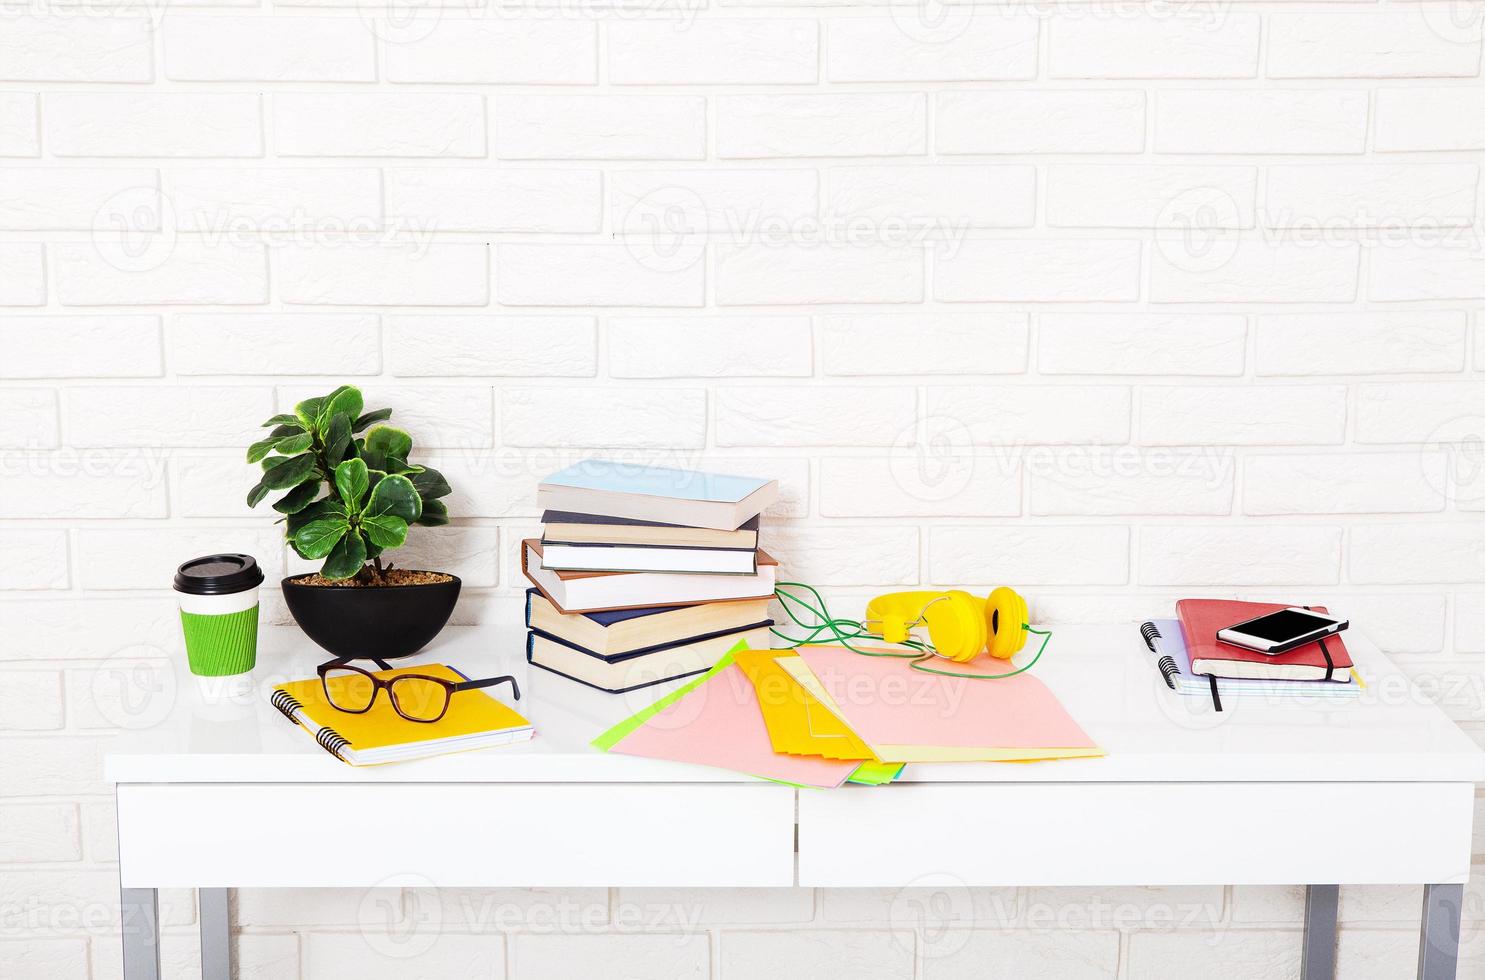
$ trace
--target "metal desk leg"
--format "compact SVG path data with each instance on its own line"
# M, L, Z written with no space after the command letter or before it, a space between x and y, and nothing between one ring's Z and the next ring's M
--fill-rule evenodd
M1463 884L1430 884L1425 885L1417 976L1421 980L1455 980L1459 946Z
M157 890L153 888L121 888L121 914L124 980L160 980L158 903Z
M202 976L203 980L231 980L232 972L228 902L229 891L225 888L202 888L197 890L200 919L200 941Z
M1311 885L1306 887L1305 922L1300 980L1334 980L1336 965L1337 923L1339 885Z

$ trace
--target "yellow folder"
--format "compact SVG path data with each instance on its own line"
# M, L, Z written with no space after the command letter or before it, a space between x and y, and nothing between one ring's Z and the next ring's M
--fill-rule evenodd
M733 655L735 661L754 686L773 748L777 752L800 755L819 755L829 759L852 760L875 760L871 750L835 715L828 710L781 666L782 660L798 660L797 654L790 650L744 650Z

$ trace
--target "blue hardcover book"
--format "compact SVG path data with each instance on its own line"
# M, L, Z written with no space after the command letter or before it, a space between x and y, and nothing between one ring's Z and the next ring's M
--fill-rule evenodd
M778 498L778 483L772 480L715 473L637 465L598 459L586 459L548 476L538 487L538 505L544 510L563 511L718 530L736 530L752 519Z
M1181 695L1211 697L1217 710L1221 710L1221 697L1309 698L1344 699L1357 697L1360 686L1350 674L1344 682L1324 681L1218 678L1193 673L1180 622L1176 618L1146 621L1140 628L1142 638L1167 686Z

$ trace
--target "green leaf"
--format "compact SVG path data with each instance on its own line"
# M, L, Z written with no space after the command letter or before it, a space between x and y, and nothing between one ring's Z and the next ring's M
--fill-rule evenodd
M440 472L428 467L422 467L421 471L410 477L411 482L425 503L425 508L428 501L445 496L451 493L452 489Z
M317 458L310 452L286 459L265 472L261 482L270 489L287 489L311 479L317 478Z
M359 389L351 386L342 386L325 399L321 412L321 418L327 421L332 420L336 414L346 415L348 424L359 416L362 410L363 404L363 396Z
M335 469L334 480L337 491L350 512L359 513L369 489L369 478L367 466L363 460L353 458L339 463Z
M364 430L370 425L377 422L385 421L392 416L392 408L383 408L363 414L356 418L352 427L352 432L360 432Z
M314 500L319 491L319 480L302 483L272 505L274 510L287 515L295 514L309 506Z
M249 507L254 507L266 497L270 489L261 481L249 490L246 498L246 502Z
M389 458L394 457L405 462L411 451L413 444L411 436L404 431L390 426L377 425L366 434L366 446L368 450Z
M337 580L350 578L357 574L366 561L367 555L366 543L359 533L352 531L343 536L328 553L326 560L321 569L321 575L328 579Z
M447 509L442 500L424 500L422 515L415 523L422 526L432 527L445 525L449 523L449 517Z
M270 431L270 437L278 439L298 433L303 432L303 428L298 424L296 419L296 423L292 425L281 425L276 427Z
M295 532L292 539L297 552L302 556L309 559L324 558L351 529L348 520L342 515L325 517L309 521Z
M348 523L347 511L339 499L334 497L326 497L314 502L300 511L288 515L286 519L286 535L291 540L298 531L312 521L334 517L338 517Z
M294 410L298 420L304 429L312 431L315 427L315 423L321 409L324 399L318 397L307 399L297 404Z
M246 460L249 464L261 462L272 450L279 439L270 437L251 444L247 451Z
M395 475L388 475L377 483L362 513L362 518L389 515L396 516L409 523L415 521L421 516L422 502L411 482L406 477Z
M302 453L311 448L313 441L312 434L305 432L298 432L279 439L274 446L275 451L287 455Z
M404 459L393 456L385 456L370 449L365 449L362 454L371 469L380 471L386 474L395 474L409 476L414 473L421 471L421 467L416 467L409 464Z
M364 515L360 518L360 527L374 545L379 548L388 549L401 547L405 541L408 530L408 523L401 518L390 514L376 516Z
M276 415L263 424L263 428L267 428L271 425L291 425L297 429L304 429L304 424L299 421L299 416L295 415Z
M331 419L325 438L325 457L332 465L336 465L346 458L351 438L349 417L339 413Z

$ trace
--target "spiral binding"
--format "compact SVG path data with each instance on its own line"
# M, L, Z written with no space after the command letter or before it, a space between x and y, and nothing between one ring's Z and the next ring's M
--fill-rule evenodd
M343 750L351 746L349 741L332 729L322 727L315 736L317 743L328 752L344 762ZM270 699L270 703L290 721L298 725L297 713L303 710L303 704L283 690L276 690Z
M1175 691L1176 687L1174 678L1179 675L1179 670L1173 658L1168 655L1163 655L1157 662L1157 666L1169 688ZM1163 636L1153 622L1146 622L1139 628L1149 650L1153 653L1157 652L1155 641Z
M296 713L303 709L303 704L283 690L276 690L270 698L271 704L291 721L297 724Z
M350 746L350 742L331 729L321 728L315 737L319 744L338 759L345 761L342 751Z

